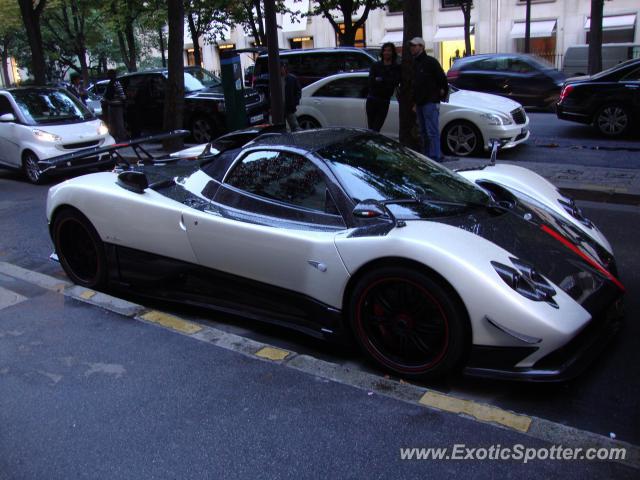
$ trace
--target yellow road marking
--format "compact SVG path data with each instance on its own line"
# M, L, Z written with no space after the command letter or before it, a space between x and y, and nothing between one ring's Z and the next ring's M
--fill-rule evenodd
M291 352L284 350L276 348L270 347L264 347L255 353L256 356L267 359L275 361L280 361L284 359L289 356Z
M152 322L173 330L183 333L192 334L202 330L202 327L194 323L183 320L175 316L157 311L151 310L140 317L147 321Z
M525 433L529 430L532 420L530 417L514 414L499 408L481 404L471 401L461 399L430 391L423 395L419 402L424 405L454 413L462 413L483 421L496 423Z
M96 295L96 292L91 290L84 290L80 295L80 297L86 300L88 300L92 298L92 297Z

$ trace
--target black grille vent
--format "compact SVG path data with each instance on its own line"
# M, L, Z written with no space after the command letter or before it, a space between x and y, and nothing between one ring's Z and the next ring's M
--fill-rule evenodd
M91 147L96 146L99 144L99 140L91 140L93 141L82 142L69 144L65 144L64 143L63 148L68 149L76 149L87 148Z
M513 119L516 124L525 124L526 122L526 115L524 110L521 106L520 108L516 109L511 112L511 115Z

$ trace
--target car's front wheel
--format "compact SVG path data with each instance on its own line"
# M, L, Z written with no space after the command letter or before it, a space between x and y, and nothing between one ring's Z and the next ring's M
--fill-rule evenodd
M95 229L88 219L78 211L69 208L61 211L55 215L52 228L52 235L56 253L66 274L76 284L89 288L100 289L106 285L107 277L107 265L104 245Z
M316 129L321 127L320 123L314 118L307 115L305 115L298 118L298 123L300 127L304 130L312 129Z
M618 104L604 105L597 113L595 119L595 125L601 133L607 136L614 137L621 136L627 132L631 123L630 115L626 107Z
M471 123L463 121L455 121L448 124L443 130L441 140L443 150L446 154L451 155L461 156L461 157L481 154L483 150L483 139L479 130Z
M451 373L460 367L468 350L470 339L467 315L459 301L452 292L437 279L412 269L400 267L386 267L367 273L360 279L350 299L349 310L351 328L360 347L369 358L389 371L405 377L427 379L437 378Z
M41 184L43 180L42 172L38 164L39 160L37 156L32 152L26 152L23 156L22 165L22 169L25 176L31 183L36 184Z
M216 125L211 119L201 116L194 118L191 124L191 135L195 143L207 143L214 139L216 132Z

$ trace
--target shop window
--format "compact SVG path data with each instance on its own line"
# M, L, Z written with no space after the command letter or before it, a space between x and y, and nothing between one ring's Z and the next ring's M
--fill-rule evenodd
M362 48L366 47L366 40L365 29L364 25L357 29L355 36L354 46ZM345 32L345 23L339 24L340 32ZM340 41L338 35L336 35L336 44L340 45Z

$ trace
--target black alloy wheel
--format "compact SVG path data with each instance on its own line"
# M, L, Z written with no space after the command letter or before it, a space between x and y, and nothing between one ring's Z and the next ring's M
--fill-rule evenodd
M353 293L349 307L351 327L359 346L371 360L393 373L409 378L431 379L450 374L461 366L468 350L470 338L467 314L452 293L438 281L422 273L406 268L388 267L366 274L359 282Z
M601 107L595 117L595 125L602 134L611 137L616 137L621 136L627 132L631 123L630 115L626 107L618 104L612 104Z
M192 122L191 127L191 135L195 143L201 144L202 143L207 143L214 139L214 137L216 130L214 123L210 119L200 116L195 118Z
M301 129L305 130L321 128L320 124L317 120L312 117L306 115L298 118L298 123Z
M446 126L442 132L441 143L442 148L445 154L458 156L462 157L481 154L483 150L483 139L482 135L475 125L465 121L453 121Z
M100 289L106 286L107 274L107 266L104 245L95 229L84 215L74 209L66 209L56 214L53 222L52 233L55 249L61 264L67 275L74 283L91 289Z

